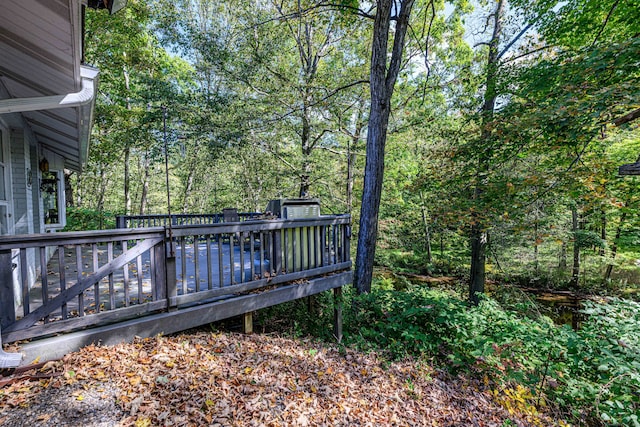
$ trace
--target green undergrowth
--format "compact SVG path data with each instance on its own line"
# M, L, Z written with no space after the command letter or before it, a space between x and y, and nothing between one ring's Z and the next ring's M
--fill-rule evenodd
M471 306L453 290L441 290L404 283L396 290L390 278L377 280L370 294L356 296L351 289L344 289L344 345L381 353L391 360L409 357L425 361L455 374L461 373L479 378L508 409L533 414L542 407L561 411L561 416L573 425L606 425L639 426L640 394L640 304L627 300L613 298L597 302L586 302L581 330L575 331L567 326L559 326L543 315L526 298L498 303L496 299L484 298L478 306ZM279 326L296 335L310 334L322 339L332 339L333 300L329 292L314 299L310 309L305 299L260 314L263 325Z

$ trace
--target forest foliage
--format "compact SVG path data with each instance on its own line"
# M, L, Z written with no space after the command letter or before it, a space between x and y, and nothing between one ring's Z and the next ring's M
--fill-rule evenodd
M529 390L525 401L538 406L544 397L578 422L637 425L639 340L633 326L638 320L637 292L640 285L640 184L636 176L619 177L618 167L636 161L640 153L640 22L640 8L634 0L585 0L409 1L390 2L386 71L390 70L400 10L407 12L408 25L397 76L385 82L392 85L382 156L380 210L365 210L375 222L374 248L365 258L397 273L452 276L471 286L467 296L420 288L381 290L375 286L369 295L360 296L351 324L355 344L379 346L391 352L432 357L513 383L499 390ZM382 36L374 31L374 16L384 2L162 0L155 2L129 0L127 9L113 16L87 12L86 59L102 70L90 162L84 175L70 177L74 190L70 208L70 228L108 228L115 214L167 213L167 190L173 213L212 213L232 206L244 211L262 211L270 199L305 195L321 199L323 213L350 213L358 237L364 187L371 106L372 49ZM481 298L474 291L484 291L485 278L502 285L624 297L585 303L586 321L578 331L557 327L543 316L520 318L530 307L504 306L496 294ZM164 155L169 159L169 190L165 186ZM469 296L479 304L470 308L464 300Z

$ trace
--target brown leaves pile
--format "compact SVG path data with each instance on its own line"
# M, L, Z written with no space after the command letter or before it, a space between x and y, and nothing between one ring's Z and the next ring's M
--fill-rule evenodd
M67 387L81 401L83 390L104 389L116 390L116 399L124 414L119 425L152 426L215 425L232 426L405 426L500 426L509 418L513 425L541 424L540 420L527 421L510 415L470 381L459 378L448 378L426 366L413 362L383 364L376 356L319 344L270 336L196 332L169 337L158 337L110 347L91 346L70 355L53 367L57 372L48 379L36 381L26 378L0 389L0 411L6 413L28 404L42 390L49 387Z

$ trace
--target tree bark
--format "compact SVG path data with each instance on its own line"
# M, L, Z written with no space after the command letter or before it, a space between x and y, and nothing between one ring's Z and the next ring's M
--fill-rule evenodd
M139 215L144 215L147 209L148 195L149 188L150 170L149 172L150 164L150 155L148 151L144 153L143 161L143 165L142 167L143 171L142 190L140 204L140 208Z
M494 25L491 39L489 43L489 49L487 61L487 70L484 99L482 110L482 132L480 138L481 144L490 144L491 135L490 124L493 119L497 95L496 86L497 71L499 63L499 43L502 32L501 18L504 4L503 0L499 0L492 16ZM471 260L469 291L469 300L476 305L479 301L478 294L484 293L487 233L484 222L478 213L478 208L472 212L472 223L470 236ZM483 191L483 181L488 169L487 163L489 159L481 156L478 160L478 169L476 175L476 182L473 195L477 207Z
M617 254L617 250L618 246L617 243L621 236L622 229L626 221L627 213L626 209L621 214L619 223L616 230L613 243L611 249L611 261L615 260ZM613 268L614 266L612 261L607 266L604 277L604 281L606 282L610 280ZM628 203L629 202L625 202L623 209L627 207Z
M354 284L358 293L370 293L373 270L377 233L379 208L383 181L385 148L391 101L396 80L400 69L405 37L414 0L403 0L398 2L389 0L378 0L377 5L373 33L370 75L370 89L371 101L366 148L367 153L360 218L356 262L354 274ZM392 12L396 12L393 45L389 65L387 65L389 35Z
M574 238L573 251L573 258L572 277L570 282L570 286L577 287L579 283L580 265L580 245L578 241L577 236L579 228L579 223L578 212L576 207L572 207L571 211L572 215L572 230Z

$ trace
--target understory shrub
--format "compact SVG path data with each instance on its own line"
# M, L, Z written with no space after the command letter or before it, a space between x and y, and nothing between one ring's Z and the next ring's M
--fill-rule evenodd
M479 306L471 306L453 293L413 285L400 292L389 286L382 288L376 286L371 293L355 298L345 320L346 342L364 349L378 349L393 358L409 356L429 359L434 363L453 371L463 371L487 380L497 394L518 396L524 408L549 403L562 409L567 416L580 425L620 425L639 426L637 415L640 410L640 332L637 327L640 323L640 304L618 299L587 303L584 312L587 318L578 332L566 326L557 326L546 316L527 317L520 312L505 309L493 299L483 298Z

